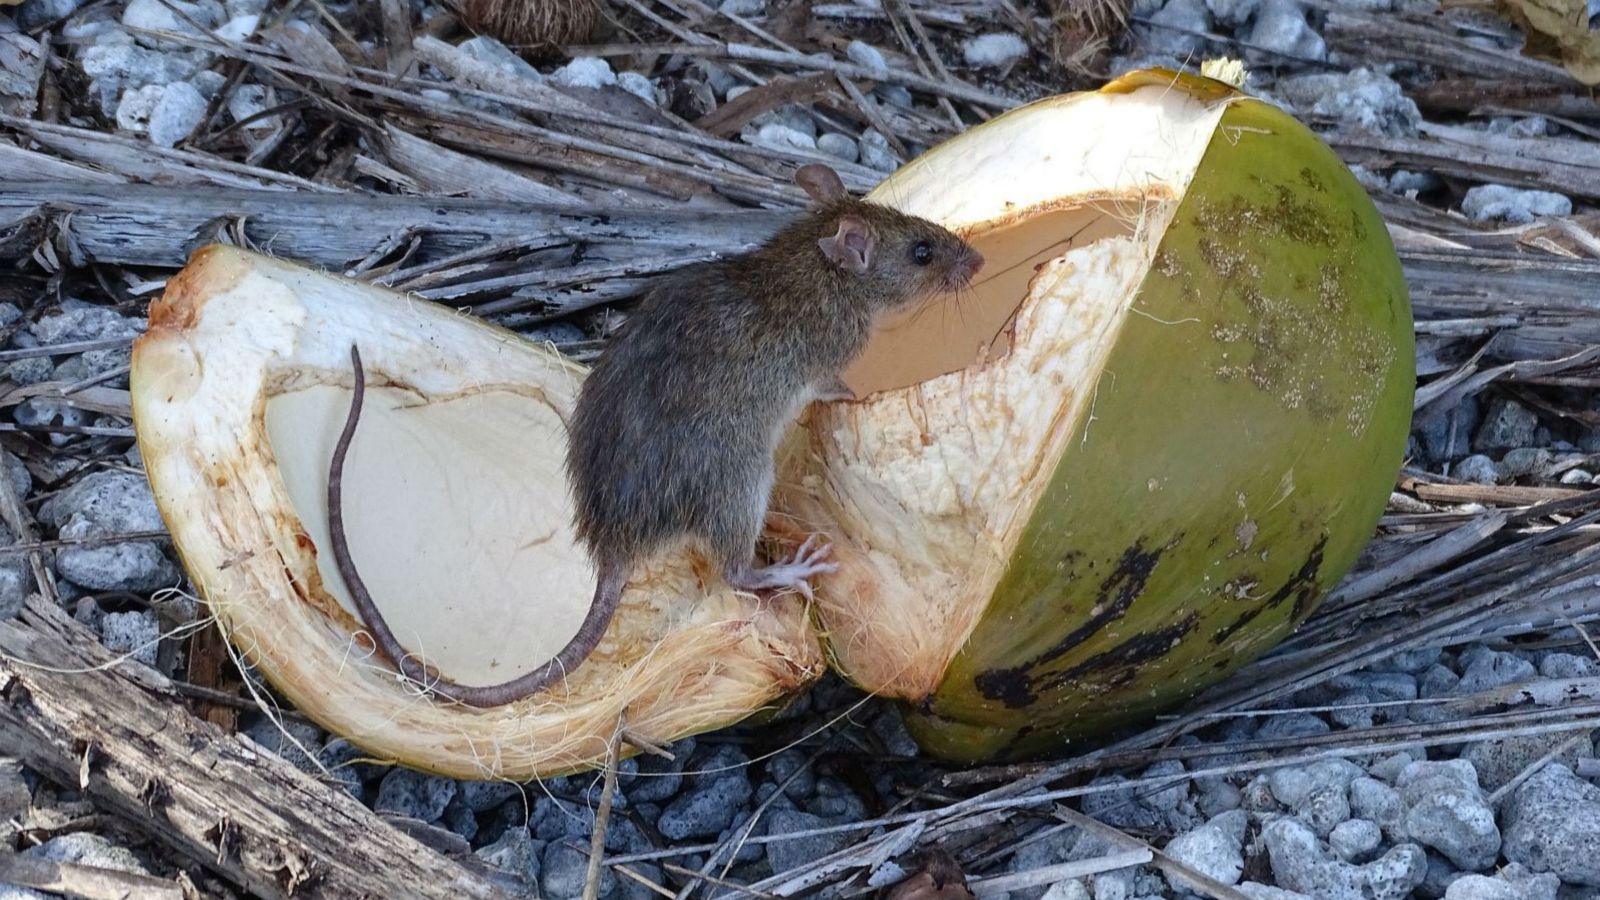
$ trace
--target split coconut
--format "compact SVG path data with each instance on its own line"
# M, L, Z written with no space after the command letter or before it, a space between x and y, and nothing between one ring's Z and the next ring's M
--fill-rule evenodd
M170 283L134 353L132 389L137 432L151 482L184 563L235 647L302 711L376 755L455 777L520 779L598 765L619 718L634 735L657 744L725 725L780 702L821 673L825 659L862 688L906 701L914 734L932 754L965 761L1031 754L1112 729L1191 695L1281 640L1352 563L1378 517L1403 452L1413 381L1411 319L1398 263L1381 221L1347 168L1313 135L1284 113L1209 80L1143 71L1096 92L1048 99L997 118L915 159L870 196L962 231L990 261L971 291L885 325L846 379L862 400L813 408L787 441L769 536L790 547L814 530L832 538L841 571L816 581L817 601L736 594L690 550L638 571L598 652L539 696L487 711L434 700L373 656L326 547L326 465L350 399L349 345L359 342L369 371L369 402L345 472L351 550L399 638L453 682L498 683L542 664L574 633L592 595L594 573L571 536L563 428L583 372L551 351L436 305L229 248L206 248Z

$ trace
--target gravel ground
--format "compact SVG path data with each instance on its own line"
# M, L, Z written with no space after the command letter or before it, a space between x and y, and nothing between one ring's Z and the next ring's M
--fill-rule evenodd
M1177 761L1097 776L1080 809L1251 898L1339 900L1571 900L1600 896L1600 765L1590 732L1561 731L1171 780L1186 769ZM651 756L622 764L606 847L648 880L677 887L688 869L744 884L797 868L849 843L851 835L826 829L881 815L947 771L918 757L896 711L828 679L771 723L680 741L670 764ZM58 398L6 404L5 420L33 431L6 434L0 472L34 515L40 538L73 542L44 556L63 603L111 649L172 673L181 672L185 642L169 635L197 614L175 557L161 540L116 538L163 529L127 431L129 421ZM1287 0L1137 0L1131 33L1113 44L1112 70L1240 52L1256 68L1251 87L1312 121L1412 137L1428 124L1396 78L1417 72L1331 56L1320 31L1331 9L1433 11L1432 0L1346 0L1310 6ZM528 892L561 899L580 894L599 789L595 775L521 785L460 782L359 762L352 746L290 717L283 728L252 712L239 729L308 771L332 779L380 813L450 831ZM1180 740L1216 746L1209 768L1289 755L1297 740L1343 731L1437 722L1451 713L1446 701L1514 685L1570 686L1600 676L1597 652L1579 628L1503 641L1412 650L1292 696L1275 707L1222 720ZM227 76L213 55L118 26L246 38L261 24L265 0L114 0L78 8L75 0L29 0L0 17L0 35L48 26L67 42L59 59L111 130L172 148L197 128ZM1600 402L1574 388L1561 398L1585 417L1557 417L1508 393L1485 392L1415 423L1410 466L1471 484L1587 487L1596 481ZM115 292L0 291L7 387L57 383L127 389L128 340L143 330L142 295L121 284ZM15 766L0 765L0 820L13 820L6 839L28 855L142 873L170 874L174 867L139 837L87 817L85 801ZM471 55L514 76L580 88L615 89L688 118L705 114L744 92L725 70L699 65L656 79L591 57L534 67L489 37L465 42ZM1573 199L1554 192L1444 178L1432 171L1356 169L1371 191L1427 200L1469 222L1514 225L1575 213ZM886 173L899 164L883 132L841 133L794 105L752 120L738 135L747 144L813 150ZM1100 836L1048 820L1020 819L1006 848L980 855L969 876L995 875L1102 857L1115 848ZM994 27L947 48L950 62L976 83L1061 79L1017 28ZM1147 866L1012 891L1014 897L1114 899L1205 896L1205 889ZM224 111L247 149L273 139L284 94L272 84L244 83L231 93ZM1460 126L1529 141L1577 135L1570 123L1539 116L1469 118ZM840 50L852 63L873 71L906 65L879 28ZM0 611L15 610L35 581L25 557L0 558ZM590 322L545 325L532 334L570 347L596 335ZM607 873L603 897L654 897L637 881ZM758 23L778 14L759 0L726 0L722 7ZM1471 39L1480 48L1515 55L1504 29L1485 27ZM909 109L914 99L904 88L877 87L877 100ZM44 895L0 885L0 900ZM662 852L712 843L717 851ZM321 28L309 11L296 27ZM91 341L96 349L47 351Z

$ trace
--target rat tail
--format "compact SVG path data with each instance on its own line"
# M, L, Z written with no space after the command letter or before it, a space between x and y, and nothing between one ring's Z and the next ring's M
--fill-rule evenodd
M428 671L422 662L402 646L377 607L350 556L343 522L342 481L344 465L364 401L365 378L358 349L352 344L351 359L355 374L352 404L329 466L328 491L330 543L336 565L348 588L353 601L379 652L390 660L406 679L427 687L442 697L476 707L492 707L510 703L535 693L561 679L586 658L600 642L614 614L631 568L626 563L604 557L599 560L596 590L589 610L577 633L552 659L533 671L503 683L484 686L459 685Z

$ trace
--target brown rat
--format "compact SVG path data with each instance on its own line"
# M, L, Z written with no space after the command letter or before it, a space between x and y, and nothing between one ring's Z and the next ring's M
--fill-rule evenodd
M342 525L341 471L363 400L364 380L358 353L351 348L356 377L351 409L330 466L329 505L333 555L377 646L408 677L468 706L499 706L541 690L581 663L601 640L634 567L685 539L698 544L718 563L729 585L746 591L791 587L810 598L808 576L833 570L828 547L813 536L785 563L759 568L754 557L775 479L775 452L785 430L810 400L848 398L839 375L863 350L878 317L942 293L965 289L983 258L960 238L932 222L848 196L835 171L809 164L795 175L816 205L750 253L685 268L663 279L642 300L582 384L569 429L568 474L576 504L576 530L598 570L596 591L586 618L570 642L548 663L516 679L491 686L461 686L430 674L401 646L376 608L350 559Z

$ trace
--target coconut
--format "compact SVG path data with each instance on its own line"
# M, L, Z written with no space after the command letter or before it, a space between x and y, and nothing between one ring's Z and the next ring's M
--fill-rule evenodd
M870 196L962 231L990 262L971 294L893 321L846 378L864 402L820 408L808 421L811 451L791 473L780 505L808 528L836 535L841 570L818 583L819 620L837 668L866 690L908 701L910 729L929 751L957 761L1035 754L1142 719L1195 693L1263 653L1296 627L1354 562L1380 516L1405 448L1415 373L1411 315L1402 273L1382 220L1351 173L1317 137L1282 111L1209 80L1142 71L1091 93L1052 98L1008 113L921 156L879 186Z
M598 651L550 690L494 710L453 705L401 680L373 652L326 550L326 467L351 396L350 344L361 346L370 398L345 471L350 550L401 641L458 684L499 683L544 663L575 631L592 597L594 572L571 536L563 425L584 372L555 353L436 305L227 247L205 249L171 282L134 350L132 395L139 443L158 502L190 574L231 641L299 709L378 756L457 777L525 778L599 764L617 724L655 744L724 725L777 703L818 676L826 659L861 688L906 702L913 734L936 756L975 761L1033 754L1104 733L1180 701L1270 648L1313 610L1371 534L1403 452L1414 377L1410 313L1398 262L1381 221L1352 175L1313 134L1280 111L1214 81L1143 71L1094 92L1047 99L999 117L924 154L883 183L869 198L939 221L969 237L989 261L971 290L886 322L844 378L860 401L814 406L786 440L769 531L775 554L819 532L833 540L840 571L815 580L816 603L736 594L692 548L651 561L636 574Z

